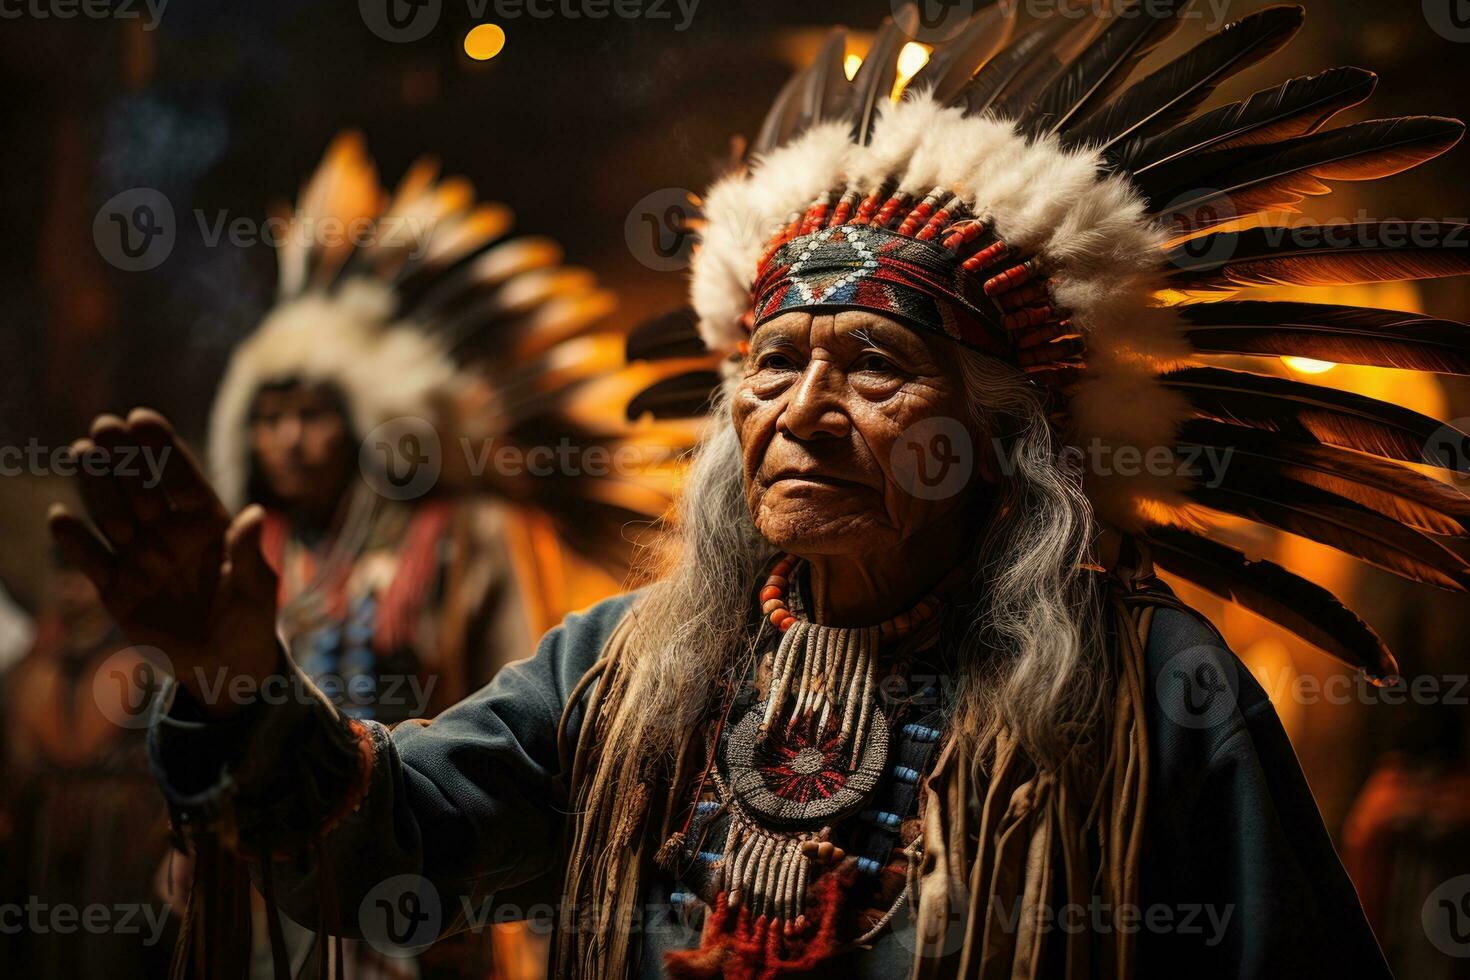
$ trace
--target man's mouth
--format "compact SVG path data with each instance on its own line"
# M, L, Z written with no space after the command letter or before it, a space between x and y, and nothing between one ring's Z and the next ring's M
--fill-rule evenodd
M834 476L827 474L812 472L786 471L777 474L768 481L768 486L774 486L779 483L789 482L794 483L804 483L841 489L853 490L870 489L867 484L856 480Z

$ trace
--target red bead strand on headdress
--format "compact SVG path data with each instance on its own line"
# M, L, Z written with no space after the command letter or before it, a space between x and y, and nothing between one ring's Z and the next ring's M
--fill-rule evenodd
M871 223L874 227L885 228L889 225L902 209L906 207L911 198L907 192L897 192L887 200Z
M1003 325L1010 330L1022 330L1037 326L1050 320L1055 313L1051 305L1040 305L1023 307L1004 314L1002 318Z
M856 212L848 224L866 224L870 222L877 211L881 202L883 193L881 189L870 194L863 199Z
M1020 288L1001 295L995 299L1003 311L1014 311L1026 306L1036 305L1038 302L1047 300L1049 280L1031 282Z
M942 243L945 248L956 252L965 245L979 238L986 230L984 223L977 220L972 220L967 222L960 222L950 228Z
M1007 269L998 275L986 281L983 288L986 295L992 297L1016 288L1028 282L1032 277L1036 270L1035 260L1030 260Z
M970 273L981 270L1004 258L1010 251L1009 246L1003 241L997 240L962 262L961 267L965 272Z
M848 190L842 195L835 208L828 223L828 227L835 227L847 223L861 196L861 192L854 190Z
M830 206L830 196L824 196L816 202L809 208L798 232L799 235L807 235L825 226Z
M922 202L913 209L896 230L896 234L912 237L932 213L933 205L927 202Z
M913 238L922 227L927 225L934 209L944 202L948 194L942 187L936 187L922 198L908 214L902 225L898 226L898 234Z

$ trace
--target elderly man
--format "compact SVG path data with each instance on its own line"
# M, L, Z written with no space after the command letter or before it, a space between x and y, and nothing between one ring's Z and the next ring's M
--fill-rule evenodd
M97 532L64 511L52 516L57 538L91 573L130 636L169 651L179 683L151 735L155 764L181 833L253 856L265 894L324 931L414 947L450 929L554 907L558 977L1177 976L1286 976L1310 970L1382 976L1382 960L1270 703L1212 630L1157 584L1149 558L1273 618L1378 678L1394 663L1370 629L1319 588L1186 529L1217 510L1317 537L1415 578L1463 590L1468 569L1415 537L1462 505L1405 477L1395 487L1418 502L1412 522L1384 502L1385 479L1430 419L1282 379L1179 364L1191 351L1284 354L1289 321L1300 353L1409 367L1465 365L1462 334L1433 354L1385 312L1239 303L1186 307L1186 331L1153 294L1270 280L1327 282L1465 271L1463 252L1431 246L1433 261L1346 242L1328 247L1240 234L1230 247L1166 252L1165 242L1210 225L1223 202L1244 215L1334 175L1344 152L1364 161L1354 177L1401 169L1451 146L1461 127L1441 119L1309 135L1332 111L1365 98L1364 75L1348 68L1180 123L1224 76L1278 48L1301 24L1294 7L1259 13L1102 106L1186 4L1160 3L1115 21L1084 51L1070 23L1011 38L1011 6L984 12L890 103L900 33L890 24L848 84L838 37L777 102L747 168L710 191L692 289L704 341L732 358L676 522L682 547L656 583L571 616L487 688L429 723L386 727L343 717L315 695L274 639L274 577L260 556L258 510L231 519L158 415L101 420L90 441L177 449L159 490L95 478L85 485ZM1122 449L1176 466L1190 447L1229 448L1245 461L1208 479L1124 465ZM1117 465L1079 467L1067 448L1104 440ZM1332 335L1347 320L1395 342L1351 344ZM222 672L239 690L276 696L220 698Z

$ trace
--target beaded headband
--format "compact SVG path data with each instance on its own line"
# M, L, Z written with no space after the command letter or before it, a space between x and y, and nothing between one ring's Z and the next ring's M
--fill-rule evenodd
M750 330L790 310L867 309L922 329L938 332L982 352L1007 360L1044 382L1068 380L1085 366L1081 361L1082 345L1065 314L1053 307L1036 259L1015 257L1010 246L973 215L957 197L937 187L916 204L907 193L846 191L832 207L833 194L824 195L771 239L759 264L746 326Z

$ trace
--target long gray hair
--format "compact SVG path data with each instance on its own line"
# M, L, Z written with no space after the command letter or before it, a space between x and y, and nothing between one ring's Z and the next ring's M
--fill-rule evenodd
M960 365L973 413L971 430L997 452L998 485L980 496L991 511L967 559L970 588L946 615L944 640L958 675L952 687L951 732L977 747L1003 726L1039 765L1057 765L1096 715L1104 670L1098 599L1090 572L1094 527L1090 506L1075 476L1068 472L1037 390L1012 368L964 349ZM638 756L650 760L673 749L675 736L703 712L714 685L744 662L751 649L752 599L776 550L756 530L745 501L739 443L729 410L730 382L719 399L682 494L672 556L636 607L636 664L628 699L641 718L626 734Z

